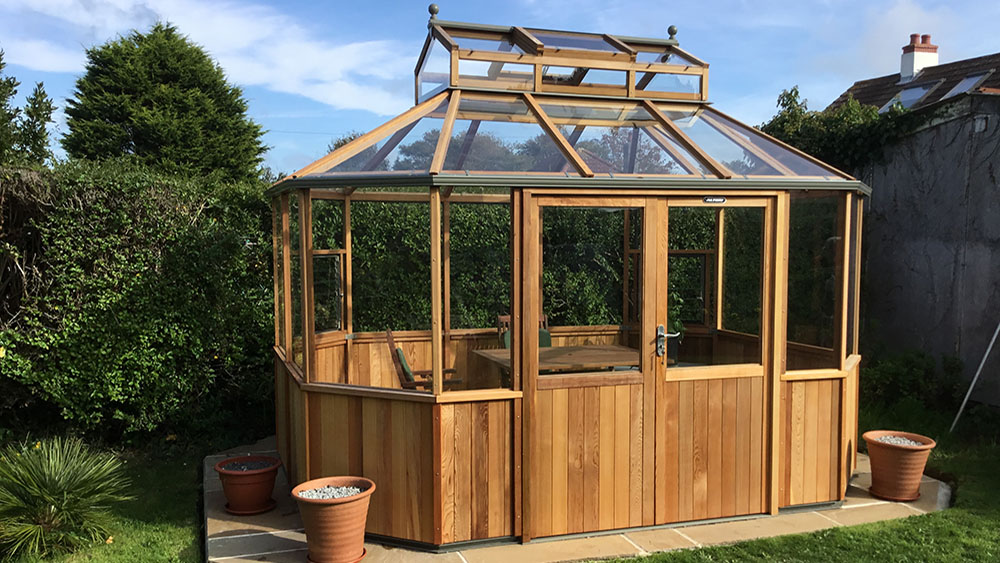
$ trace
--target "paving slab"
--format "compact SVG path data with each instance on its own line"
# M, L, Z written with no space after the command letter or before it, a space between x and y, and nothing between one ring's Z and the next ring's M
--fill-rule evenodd
M790 514L782 514L745 520L688 526L682 530L685 535L701 545L716 545L776 536L811 532L836 526L837 524L815 512L799 512Z
M464 550L460 553L468 563L535 563L569 561L615 557L637 556L642 553L635 545L619 534L548 541L538 540L525 544L515 544Z
M626 532L625 536L644 550L648 552L668 551L678 549L697 547L698 545L674 528L663 528L661 529Z
M919 515L917 511L903 503L885 503L876 505L862 506L840 510L825 511L824 515L842 525L855 525L893 519L902 518Z
M250 557L256 554L264 554L289 551L302 549L306 544L305 534L301 531L280 531L269 533L258 533L236 536L229 536L210 540L211 560L215 560L236 557Z

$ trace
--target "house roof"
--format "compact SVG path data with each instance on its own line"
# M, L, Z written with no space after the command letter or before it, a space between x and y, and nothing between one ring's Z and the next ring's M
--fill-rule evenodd
M837 107L845 103L851 95L860 103L881 108L905 89L922 86L929 87L928 91L907 109L911 110L930 105L943 99L950 93L955 95L970 91L996 89L1000 87L1000 53L987 55L924 68L910 81L900 84L900 73L863 80L856 82L831 103L828 109ZM984 79L970 84L968 89L952 93L953 88L965 79L985 72Z

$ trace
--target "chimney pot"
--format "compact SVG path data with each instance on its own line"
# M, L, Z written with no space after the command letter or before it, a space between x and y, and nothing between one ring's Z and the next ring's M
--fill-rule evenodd
M910 43L903 47L900 68L900 82L904 83L913 79L924 68L938 65L938 46L931 44L931 34L910 34Z

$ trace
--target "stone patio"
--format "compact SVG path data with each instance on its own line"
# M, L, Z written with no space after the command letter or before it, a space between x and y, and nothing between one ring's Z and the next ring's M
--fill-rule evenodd
M366 543L368 554L364 562L377 563L382 561L484 563L568 561L644 555L655 552L715 545L906 517L944 509L949 505L951 492L947 484L925 476L921 485L921 499L911 503L898 503L880 500L869 495L870 473L867 457L859 454L857 472L851 482L845 502L838 508L798 512L723 522L597 534L586 537L535 540L525 545L514 543L435 554ZM204 459L204 477L205 553L208 560L228 563L251 562L301 562L306 560L305 535L283 471L279 471L274 495L277 505L274 510L256 516L236 517L225 512L221 485L213 469L215 463L228 456L251 453L277 456L272 436L252 446L238 447Z

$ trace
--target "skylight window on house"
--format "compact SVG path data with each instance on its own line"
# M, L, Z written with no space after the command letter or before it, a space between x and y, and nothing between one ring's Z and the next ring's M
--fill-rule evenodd
M920 100L930 91L934 84L925 84L921 85L911 86L902 90L885 104L879 111L879 113L884 113L897 103L901 104L903 108L910 108Z
M988 73L986 72L982 72L967 76L960 81L941 98L946 99L966 92L979 85Z

